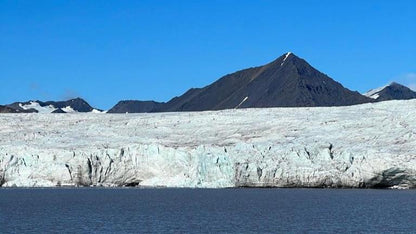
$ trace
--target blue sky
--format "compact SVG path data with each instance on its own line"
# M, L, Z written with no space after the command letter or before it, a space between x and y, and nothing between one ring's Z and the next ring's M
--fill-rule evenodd
M202 87L229 73L245 68L265 64L289 51L308 61L314 67L338 81L348 88L362 92L385 84L394 80L416 88L416 1L384 1L378 0L356 1L276 1L272 0L250 1L239 0L207 1L49 1L37 1L1 0L0 7L0 104L32 99L49 100L60 100L80 96L96 107L106 109L123 99L130 99L166 101L181 94L191 87Z

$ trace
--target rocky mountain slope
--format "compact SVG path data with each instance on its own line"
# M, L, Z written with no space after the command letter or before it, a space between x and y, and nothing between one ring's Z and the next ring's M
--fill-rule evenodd
M407 87L402 85L395 82L394 82L390 84L376 89L371 90L364 94L364 95L373 99L377 101L396 100L402 100L415 99L416 97L416 92Z
M416 188L416 100L401 101L392 101L341 107L285 108L273 108L191 112L161 113L121 115L104 115L84 114L62 115L38 114L21 115L17 114L0 115L0 186L158 186L181 187L324 187L385 188Z
M340 84L311 66L304 60L289 52L281 56L274 61L265 65L257 67L245 69L225 76L205 87L201 88L192 88L182 95L174 98L166 103L134 101L124 102L119 103L108 112L110 113L119 113L162 112L215 110L241 108L282 107L334 106L343 106L364 103L374 101L362 95L357 92L353 92L345 88Z
M15 109L8 106L0 105L0 113L30 113L34 111L31 110L25 110Z
M363 103L372 101L357 92L353 92L345 88L340 84L312 67L305 60L301 59L292 53L288 53L281 56L274 61L263 66L247 69L230 74L223 77L212 84L200 89L191 89L183 95L175 98L170 101L163 107L163 111L190 111L213 110L240 108L267 107L297 107L320 106L343 106Z
M119 102L106 113L144 113L153 112L163 107L163 103L159 103L154 101L143 101L129 100L125 100Z

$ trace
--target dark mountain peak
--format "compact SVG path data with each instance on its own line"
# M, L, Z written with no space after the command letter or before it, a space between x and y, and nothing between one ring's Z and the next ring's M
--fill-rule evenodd
M184 94L171 100L163 106L165 111L193 111L259 107L284 107L315 106L337 106L358 104L373 101L357 92L353 92L345 88L340 84L314 68L303 59L290 52L282 55L272 62L262 66L242 70L226 75L213 83L203 88L199 89L189 90Z
M263 66L268 68L267 69L276 71L279 70L283 70L280 72L289 74L294 78L309 78L316 77L320 72L314 68L305 60L299 57L293 53L292 52L288 52L277 58L277 59L270 63ZM301 76L294 76L295 74Z
M94 110L85 100L79 97L71 99L70 99L66 101L60 101L56 102L54 101L50 101L42 103L41 106L47 106L51 105L58 109L61 108L65 108L69 107L73 109L74 111L79 112L90 112Z
M287 52L279 56L276 60L280 59L282 60L286 60L292 58L300 58L294 54L295 53L288 51L290 52Z
M72 107L72 109L73 109L79 112L90 112L94 110L95 109L88 104L84 99L77 97L78 98L71 99L67 101L63 102L66 105Z
M295 58L299 58L292 52L288 52L286 53L285 53L278 58L281 59L286 60L288 59Z
M69 103L67 102L78 103L85 103L83 104L87 103L85 100L79 97L71 99L70 99L65 102Z
M407 89L409 88L405 86L396 82L391 82L388 86L392 87L403 88Z
M263 66L274 66L281 67L286 64L290 61L300 59L296 55L291 52L288 52L280 56L276 59L270 63Z
M412 99L416 98L416 92L405 86L396 82L393 82L388 85L375 89L373 89L364 94L364 95L373 99L377 101L396 100L403 100Z

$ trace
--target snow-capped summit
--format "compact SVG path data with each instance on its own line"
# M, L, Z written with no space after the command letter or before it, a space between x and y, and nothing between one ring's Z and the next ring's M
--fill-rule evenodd
M364 95L377 101L396 100L403 100L412 99L416 98L416 92L405 86L395 82L393 82L377 89L373 89L364 94Z

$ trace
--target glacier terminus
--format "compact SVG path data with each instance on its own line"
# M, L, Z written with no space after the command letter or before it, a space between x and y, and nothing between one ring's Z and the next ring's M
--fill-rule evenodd
M416 188L416 100L401 101L389 101L341 107L260 108L194 112L176 112L132 114L99 114L95 113L53 114L0 114L0 187L103 186L197 187L204 188L248 187L295 187L368 188Z

